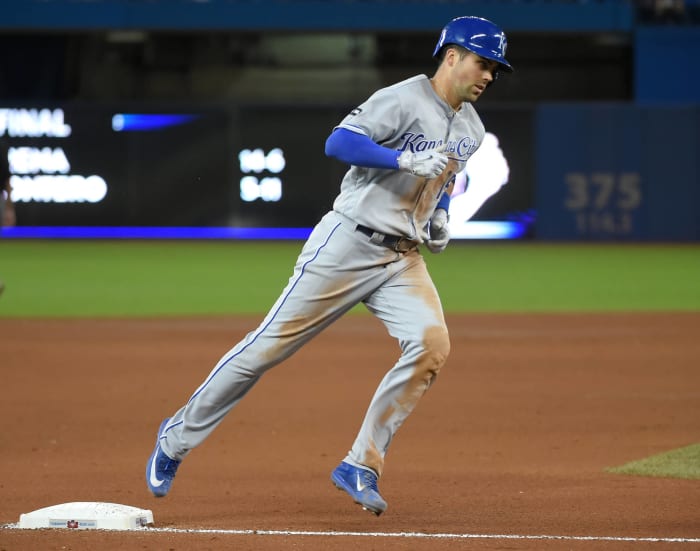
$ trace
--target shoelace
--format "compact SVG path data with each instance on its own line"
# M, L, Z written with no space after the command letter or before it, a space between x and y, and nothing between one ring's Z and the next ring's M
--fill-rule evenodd
M175 474L179 465L179 462L171 459L164 454L163 455L164 460L160 464L161 469L160 470L165 473L171 476Z
M376 476L372 472L362 469L362 477L367 487L378 493L377 480Z

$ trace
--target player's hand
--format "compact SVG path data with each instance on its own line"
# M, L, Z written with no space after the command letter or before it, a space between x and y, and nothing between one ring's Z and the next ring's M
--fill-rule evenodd
M448 222L449 218L446 210L442 209L437 209L433 214L429 223L429 237L426 242L426 246L432 253L436 254L442 252L446 247L450 239L450 232Z
M447 165L448 159L444 152L445 146L444 144L436 149L414 153L407 150L400 154L398 158L398 165L400 170L421 177L432 178L441 174Z

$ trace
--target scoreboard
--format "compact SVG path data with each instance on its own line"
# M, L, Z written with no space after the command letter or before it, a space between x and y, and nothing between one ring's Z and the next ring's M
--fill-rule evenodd
M71 227L89 237L92 228L144 228L144 236L153 236L156 228L194 228L214 228L247 229L245 235L252 238L263 235L253 230L264 227L267 235L284 237L287 230L311 227L331 208L347 166L324 155L324 142L332 130L352 107L296 105L282 106L236 105L135 106L79 103L62 105L29 105L0 107L0 135L6 143L19 231L35 227ZM486 200L463 230L455 226L455 238L470 238L469 223L514 228L496 237L525 237L533 217L534 188L533 181L532 109L494 109L479 110L487 128L497 139L496 154L506 176L498 191ZM462 175L472 190L478 185Z

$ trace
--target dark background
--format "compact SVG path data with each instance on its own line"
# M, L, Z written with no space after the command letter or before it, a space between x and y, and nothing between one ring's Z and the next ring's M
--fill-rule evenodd
M559 173L544 181L536 163L546 162L548 153L537 152L539 109L548 105L697 105L700 101L700 76L691 68L700 56L699 3L689 0L680 11L656 9L654 2L619 0L551 0L458 2L449 0L307 1L212 0L203 3L186 0L118 1L31 0L0 3L0 107L64 107L75 132L63 144L75 174L102 174L110 189L104 203L86 205L19 203L18 225L157 225L310 226L330 207L346 167L323 156L323 141L346 112L378 88L419 73L431 75L436 67L431 55L441 27L453 17L467 14L485 16L499 23L508 33L508 58L517 71L501 77L476 106L489 130L497 135L511 167L511 181L477 213L476 219L504 220L532 214L546 216L536 199L562 187ZM281 203L242 202L237 194L241 175L236 157L241 148L284 148L287 165L283 174L283 197ZM196 121L156 132L114 133L109 123L114 112L198 113ZM683 191L699 184L693 163L681 176L679 204L697 199ZM687 151L698 150L693 123L681 130L677 145ZM594 132L574 139L575 144L597 139ZM592 170L596 161L587 159L577 170ZM616 134L625 137L625 128L616 128ZM667 135L648 139L674 140Z

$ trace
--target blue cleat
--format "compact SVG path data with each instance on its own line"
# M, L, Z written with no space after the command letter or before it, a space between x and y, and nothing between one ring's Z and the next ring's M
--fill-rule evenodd
M155 448L148 461L146 468L146 480L149 490L157 497L164 497L169 491L177 470L181 461L177 461L167 456L160 446L160 438L169 419L167 417L161 424L158 431Z
M349 494L355 502L362 506L366 510L372 512L378 516L385 511L387 507L387 502L380 496L377 486L377 475L371 470L364 468L355 467L343 461L331 474L331 480L338 489L343 490Z

